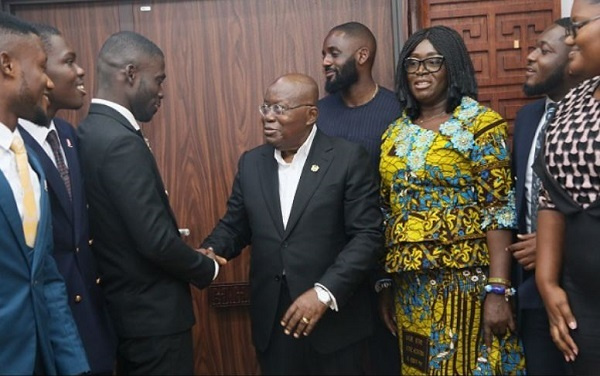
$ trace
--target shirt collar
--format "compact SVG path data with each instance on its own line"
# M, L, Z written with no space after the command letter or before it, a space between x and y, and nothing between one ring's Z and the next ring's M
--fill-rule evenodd
M97 98L93 98L90 103L102 104L100 105L105 105L112 108L118 112L127 119L136 131L140 129L140 127L131 111L126 108L125 107L114 102L103 99Z
M18 123L39 143L37 144L43 145L47 137L51 130L56 130L56 128L53 120L52 119L48 127L41 126L34 123L30 121L25 119L19 118Z
M10 129L1 122L0 123L0 147L4 149L8 152L15 136L15 135L20 134L17 127L14 132L11 132Z
M546 112L547 110L549 105L552 104L557 104L557 102L553 101L551 98L547 97L546 96L545 102L545 106L544 108Z
M297 151L292 162L298 157L302 157L304 160L307 157L313 142L317 129L316 124L314 124L311 131L309 135L305 141L300 147ZM288 164L288 163L284 161L280 150L276 149L275 148L274 155L275 158L279 163Z

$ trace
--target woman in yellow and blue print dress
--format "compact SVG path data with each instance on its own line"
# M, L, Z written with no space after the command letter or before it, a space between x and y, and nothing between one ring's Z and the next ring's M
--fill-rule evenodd
M404 109L403 115L393 123L383 135L380 166L382 203L385 216L386 251L384 266L393 281L393 289L383 289L380 294L383 319L389 327L397 332L401 351L402 374L454 375L459 374L525 374L524 356L516 334L510 282L510 254L504 250L511 242L516 222L507 138L507 124L498 114L476 101L477 91L473 67L461 37L453 29L437 26L414 33L402 49L398 70L397 94ZM394 321L390 312L395 312Z

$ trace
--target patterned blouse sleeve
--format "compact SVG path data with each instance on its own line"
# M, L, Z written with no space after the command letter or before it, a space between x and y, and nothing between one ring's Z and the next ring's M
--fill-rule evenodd
M393 124L391 124L383 134L381 138L381 145L380 149L381 153L379 170L380 178L380 205L384 219L383 223L385 227L389 221L391 214L390 192L390 188L386 173L382 167L392 146L393 146L392 133Z
M513 182L511 174L510 154L506 144L508 124L497 113L488 109L476 118L474 126L474 147L472 153L473 170L475 187L477 191L478 202L482 210L482 220L481 227L483 231L502 229L513 229L517 228L515 201Z

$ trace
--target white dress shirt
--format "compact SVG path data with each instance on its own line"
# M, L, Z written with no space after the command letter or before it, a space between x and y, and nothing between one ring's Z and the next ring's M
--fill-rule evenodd
M289 163L284 160L279 150L275 149L274 153L274 157L278 164L279 190L280 202L282 214L284 229L286 228L289 218L294 198L303 168L316 133L316 127L314 124L311 132L306 140L293 157L292 161Z
M526 206L527 208L525 220L526 220L526 224L527 232L531 233L532 228L531 223L531 214L529 208L531 208L532 192L532 177L533 171L532 166L534 162L535 154L535 149L536 141L538 137L545 120L547 108L549 103L556 103L547 97L545 103L545 110L537 126L535 134L533 138L527 162L527 167L525 175L525 180L524 184L525 188L525 192Z
M54 154L50 145L47 140L48 133L53 130L58 134L53 119L48 127L40 126L30 121L20 118L18 121L21 126L29 133L42 148L50 159L56 167L57 163ZM59 142L60 151L63 157L66 166L68 167L68 162L61 143Z
M20 178L18 173L15 155L10 147L16 134L20 134L17 128L13 133L7 126L0 122L0 170L4 175L10 185L22 222L23 220L24 210L23 205L24 193ZM40 215L40 205L41 189L39 177L29 165L29 172L34 194L36 204L36 212L38 219Z
M279 192L281 211L283 221L284 229L286 228L288 222L299 181L316 133L317 128L315 124L305 142L299 148L290 163L286 162L283 158L280 151L275 148L274 157L277 162L278 166ZM330 301L326 304L333 310L338 311L336 299L326 287L319 283L315 283L315 289L319 295L319 290L323 291L330 297Z

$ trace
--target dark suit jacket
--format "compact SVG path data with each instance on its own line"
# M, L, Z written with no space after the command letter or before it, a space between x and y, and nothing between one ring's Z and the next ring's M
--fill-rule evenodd
M274 156L274 148L267 144L245 153L241 157L225 215L202 245L212 246L217 253L229 259L237 256L246 245L252 245L250 270L252 330L255 347L262 352L267 348L272 328L279 325L280 317L275 317L284 270L292 301L319 282L328 288L335 297L339 306L339 312L328 310L308 338L316 350L322 353L333 352L368 336L371 332L372 320L366 281L365 277L382 252L381 213L379 208L375 172L364 149L356 144L341 139L329 137L317 131L299 182L287 226L284 230L279 197L278 166Z
M38 143L23 127L19 126L19 130L26 144L36 152L47 178L52 215L54 255L58 268L65 280L71 309L88 356L92 373L112 373L116 354L116 340L101 290L95 263L90 246L88 214L77 149L77 137L75 129L64 120L55 117L54 121L59 139L62 145L69 168L72 192L72 201L68 195L67 190L55 165Z
M214 261L186 245L179 235L178 227L170 207L163 183L153 155L142 138L125 118L112 108L98 104L91 104L88 116L79 125L80 156L85 179L85 186L90 208L90 224L94 242L92 247L96 256L109 309L119 337L134 337L167 335L187 330L193 325L194 319L189 282L201 288L207 286L212 280L215 270Z
M516 198L516 204L519 233L523 234L527 233L526 222L526 215L528 211L527 202L525 195L525 179L526 171L532 167L527 165L530 150L533 143L537 127L545 111L545 99L541 99L526 105L518 112L515 121L513 136L512 161L513 165L513 175L515 176ZM543 303L535 284L534 271L526 271L519 265L517 269L518 296L520 309L533 308L543 308Z
M36 352L44 366L47 375L64 374L81 374L89 369L84 350L70 309L67 303L67 294L63 279L52 256L52 241L50 207L44 172L32 149L27 147L29 163L39 176L41 188L40 213L35 243L33 249L26 246L21 220L10 185L2 172L0 172L0 274L2 282L0 286L0 373L14 375L25 374L33 374Z

